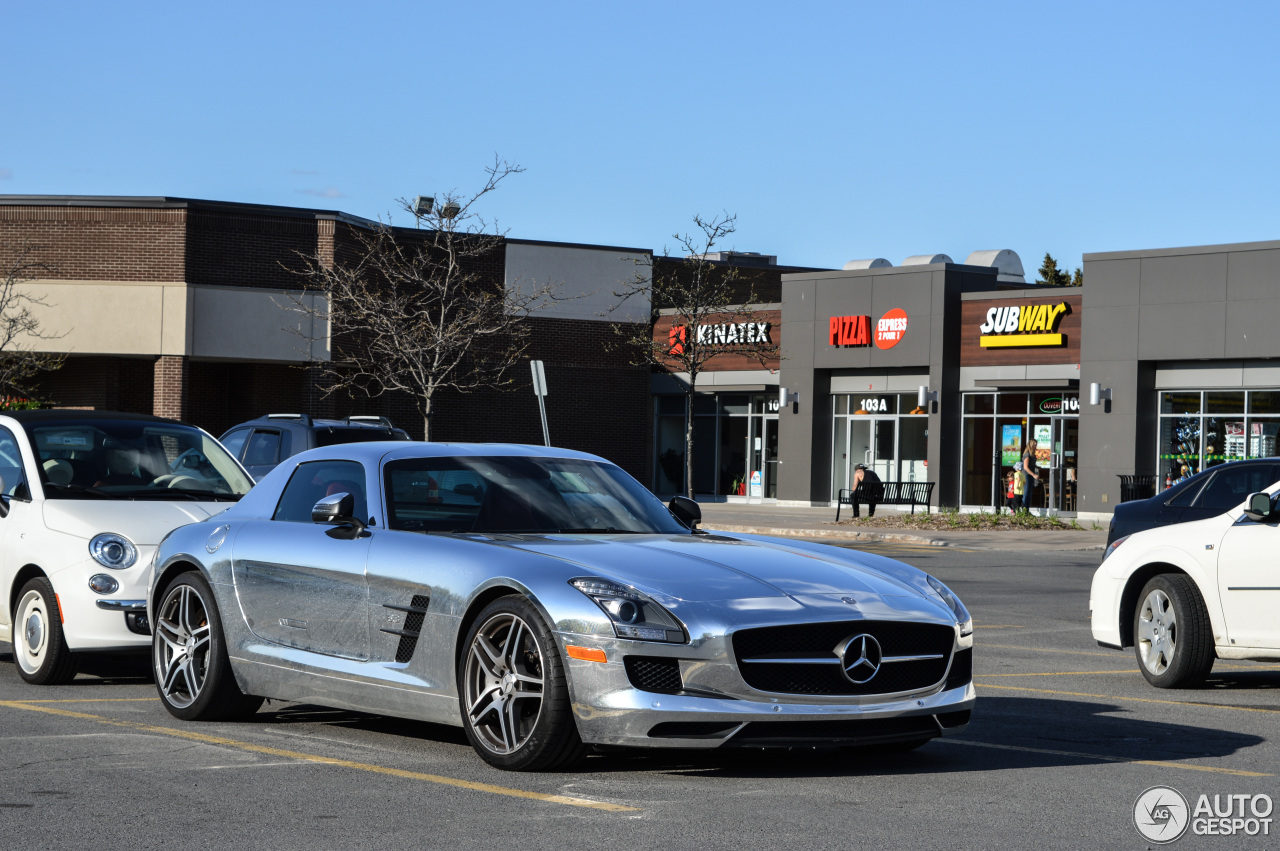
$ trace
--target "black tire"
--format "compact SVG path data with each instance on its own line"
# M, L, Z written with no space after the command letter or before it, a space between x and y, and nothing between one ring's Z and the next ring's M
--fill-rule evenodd
M166 587L154 612L152 664L161 701L170 714L184 720L207 721L230 720L251 715L262 705L263 698L244 694L237 685L230 664L214 595L206 579L199 572L183 573Z
M1153 577L1141 590L1134 616L1134 632L1135 652L1141 673L1150 684L1158 688L1188 688L1200 685L1210 673L1216 656L1210 620L1205 604L1193 580L1183 574L1166 574Z
M13 657L19 674L26 682L39 685L59 685L70 681L76 676L76 657L66 644L60 609L52 584L43 576L30 579L20 590L12 620Z
M480 612L467 633L458 668L458 689L463 727L472 746L487 763L501 769L515 771L562 771L581 761L587 752L575 724L568 690L565 665L554 637L534 606L521 596L506 596L491 603Z

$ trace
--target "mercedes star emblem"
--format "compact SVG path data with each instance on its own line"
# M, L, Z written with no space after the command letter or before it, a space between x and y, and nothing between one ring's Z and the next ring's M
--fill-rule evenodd
M877 639L870 635L864 633L849 637L836 646L834 652L840 659L841 667L845 677L854 684L864 684L870 681L879 671L883 658L882 649Z

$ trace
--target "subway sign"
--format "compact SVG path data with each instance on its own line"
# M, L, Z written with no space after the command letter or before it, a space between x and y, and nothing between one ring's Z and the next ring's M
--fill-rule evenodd
M1042 303L988 308L986 320L980 327L980 345L985 348L1008 347L1048 347L1065 345L1065 335L1058 331L1060 320L1072 310L1066 301L1056 304Z
M892 348L904 337L908 324L908 314L900 308L893 308L873 325L870 316L865 315L845 316L834 316L829 318L829 345L841 347L869 347L874 344L877 348L886 349Z

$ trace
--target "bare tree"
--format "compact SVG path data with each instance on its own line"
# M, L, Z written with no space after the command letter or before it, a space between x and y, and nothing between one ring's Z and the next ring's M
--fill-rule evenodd
M65 359L65 354L36 351L38 341L59 339L62 335L47 332L43 329L34 309L49 306L45 300L29 291L28 286L36 277L53 271L49 263L39 259L38 247L30 243L24 243L16 248L4 249L0 255L0 361L0 391L9 396L31 396L34 392L33 379L40 373L60 369Z
M353 251L335 251L332 260L319 254L303 257L303 267L295 271L305 279L305 290L322 295L322 300L292 293L293 310L311 318L311 327L329 327L332 359L316 364L326 384L323 394L355 389L374 396L397 390L413 396L424 423L424 435L429 441L435 393L445 388L465 393L486 388L501 389L514 383L508 372L525 354L528 340L527 316L553 298L550 285L527 282L509 287L494 272L503 247L503 233L476 212L476 205L506 178L524 169L496 157L480 190L465 198L452 191L421 206L399 198L400 205L418 218L419 230L395 229L386 223L356 232Z
M761 333L755 312L761 304L748 277L744 276L739 267L711 259L717 247L736 230L736 215L725 214L709 219L694 215L695 232L673 235L685 257L681 260L666 257L637 259L637 272L615 295L624 302L632 298L648 298L651 319L646 327L615 325L613 329L638 362L683 378L686 397L684 471L686 496L693 497L693 402L699 376L715 357L729 353L746 356L763 365L780 351L767 333Z

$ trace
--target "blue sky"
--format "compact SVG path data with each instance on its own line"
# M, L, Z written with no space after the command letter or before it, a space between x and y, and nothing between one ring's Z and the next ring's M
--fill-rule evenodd
M734 248L777 254L781 263L839 267L848 259L944 252L961 262L972 249L1013 248L1032 273L1047 250L1071 267L1087 252L1280 238L1280 50L1280 3L644 3L260 3L8 3L0 62L0 194L166 195L335 209L372 218L395 213L395 197L474 188L495 152L526 167L483 207L514 237L660 248L697 213L736 212Z

